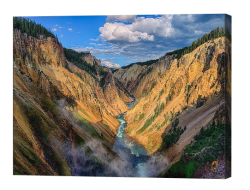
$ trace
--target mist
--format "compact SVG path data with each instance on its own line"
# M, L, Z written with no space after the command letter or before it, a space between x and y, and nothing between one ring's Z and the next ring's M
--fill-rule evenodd
M142 164L136 166L129 161L128 157L131 157L131 153L123 153L122 158L113 150L106 146L100 141L91 137L91 136L87 134L87 131L82 130L86 136L85 143L81 146L74 147L71 142L62 142L54 141L54 146L61 150L62 154L66 158L68 166L69 166L71 175L76 176L95 176L130 177L157 177L160 173L164 171L169 163L168 158L159 154L148 156L148 159ZM61 111L64 116L71 124L74 128L79 129L83 129L79 124L75 122L73 117L71 111L66 109L67 103L64 99L60 99L57 103Z

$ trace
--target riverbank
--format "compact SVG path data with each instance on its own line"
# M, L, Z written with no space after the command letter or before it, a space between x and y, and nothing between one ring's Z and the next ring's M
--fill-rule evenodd
M120 124L117 130L117 135L115 138L114 148L113 149L119 156L123 161L128 163L132 166L133 172L133 176L140 177L147 177L147 174L144 167L149 158L148 154L145 148L141 145L134 139L130 137L126 136L126 132L125 129L127 126L127 124L124 118L126 114L126 112L121 114L116 117L118 120ZM134 97L132 102L128 102L127 105L130 107L132 107L135 101Z

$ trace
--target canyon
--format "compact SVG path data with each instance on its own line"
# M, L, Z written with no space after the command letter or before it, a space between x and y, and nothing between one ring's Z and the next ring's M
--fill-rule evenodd
M126 67L112 70L101 65L101 61L88 53L82 54L65 50L57 39L50 37L38 39L14 28L13 35L13 101L14 159L14 174L21 175L69 175L92 176L132 176L167 177L167 171L182 158L185 148L194 142L195 137L203 130L212 125L218 125L226 123L226 102L231 96L230 86L226 83L226 79L230 81L231 66L230 41L225 37L219 37L208 41L200 45L189 53L182 55L179 59L174 55L165 55L149 64L132 64ZM83 69L71 60L65 52L73 53L81 57L85 65ZM129 138L135 151L131 149L124 151L124 144L128 143ZM134 170L138 165L137 160L144 170ZM221 155L213 160L221 162ZM177 135L170 143L171 135ZM129 159L135 159L136 164L131 163ZM205 166L197 166L200 172ZM196 172L195 177L200 177L203 175ZM218 177L224 177L224 173ZM124 137L121 142L120 137ZM132 156L127 159L128 155Z

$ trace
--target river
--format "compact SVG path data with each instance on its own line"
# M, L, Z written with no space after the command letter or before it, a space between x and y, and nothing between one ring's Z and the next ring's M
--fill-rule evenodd
M146 164L145 164L149 157L145 148L141 145L135 140L127 136L126 135L125 128L127 127L127 123L124 119L126 112L121 114L116 117L118 120L120 124L117 130L117 136L115 137L114 150L120 157L122 159L127 162L131 163L134 176L141 177L147 177ZM135 101L135 98L133 98L133 101L126 104L130 107L132 107Z

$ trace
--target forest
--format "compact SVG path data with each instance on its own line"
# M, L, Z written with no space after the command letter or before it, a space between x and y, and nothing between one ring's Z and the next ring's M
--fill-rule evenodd
M16 29L20 30L21 33L25 33L30 36L37 38L45 38L49 37L56 38L57 40L57 36L55 35L49 30L44 27L40 24L38 24L33 21L29 19L18 17L13 17L13 28Z
M63 48L64 50L65 58L66 56L67 60L71 62L79 68L86 71L91 74L94 75L98 74L97 73L95 68L96 67L89 64L83 60L83 57L87 55L85 54L89 54L85 52L77 52L71 49Z
M176 58L179 59L184 55L189 53L191 52L198 47L203 44L211 40L213 40L219 37L225 36L230 40L231 40L231 36L229 31L224 28L219 28L219 27L213 30L209 33L204 35L196 40L192 42L192 45L170 52L169 52L164 55L176 55Z

